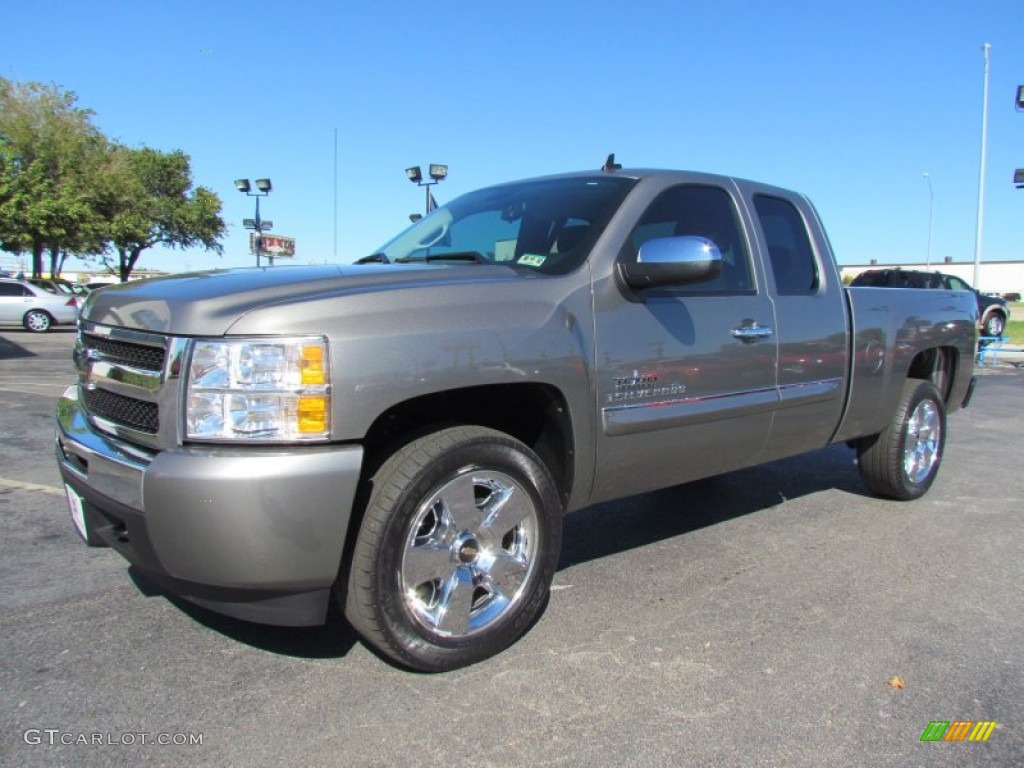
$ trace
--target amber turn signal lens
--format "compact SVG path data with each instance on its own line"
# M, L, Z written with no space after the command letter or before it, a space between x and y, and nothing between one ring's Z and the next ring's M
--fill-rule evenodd
M324 346L317 344L311 344L302 346L301 359L301 384L306 385L317 385L326 383L326 375L324 367Z
M327 397L319 395L299 396L297 409L298 425L298 432L303 433L313 433L326 432L328 428L328 420Z

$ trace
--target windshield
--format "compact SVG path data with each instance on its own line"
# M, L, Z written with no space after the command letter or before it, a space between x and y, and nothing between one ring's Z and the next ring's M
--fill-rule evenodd
M397 263L423 262L448 263L498 263L523 267L546 274L564 274L579 266L625 195L636 181L621 177L596 176L552 179L509 184L469 193L434 211L379 249L375 255L361 260Z

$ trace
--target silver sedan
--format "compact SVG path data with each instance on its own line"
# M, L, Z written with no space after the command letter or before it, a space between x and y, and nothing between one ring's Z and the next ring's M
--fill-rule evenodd
M78 314L78 307L75 297L64 294L52 294L42 288L20 280L0 278L0 325L19 325L32 332L46 332L55 324L75 324Z

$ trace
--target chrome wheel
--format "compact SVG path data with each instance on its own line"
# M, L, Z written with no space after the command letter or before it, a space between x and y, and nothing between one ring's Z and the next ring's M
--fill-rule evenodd
M903 462L904 472L911 483L920 483L931 473L939 458L941 443L941 423L938 410L933 400L923 400L916 405L907 423Z
M425 434L390 454L372 476L369 497L347 570L339 574L336 590L351 626L376 650L411 669L434 672L459 668L493 656L523 636L543 612L559 558L563 506L553 477L534 450L509 435L482 426L460 425Z
M868 489L879 495L894 499L909 500L919 498L927 492L937 475L943 456L946 411L943 399L935 384L929 381L910 379L904 382L902 394L889 423L880 433L860 439L857 444L859 469L861 477Z
M462 637L484 630L509 612L521 598L534 566L539 523L538 512L530 494L510 475L494 470L465 469L446 481L426 498L409 525L400 569L401 585L405 607L419 625L444 637Z
M984 327L984 335L992 337L1000 337L1005 329L1005 322L1002 316L997 313L990 316L985 322Z

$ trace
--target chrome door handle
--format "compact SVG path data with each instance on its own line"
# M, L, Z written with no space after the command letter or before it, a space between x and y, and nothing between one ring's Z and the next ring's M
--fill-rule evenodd
M753 321L751 321L740 327L732 329L731 334L733 337L747 343L756 341L770 337L774 333L771 328L760 325Z

